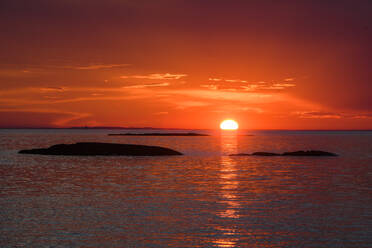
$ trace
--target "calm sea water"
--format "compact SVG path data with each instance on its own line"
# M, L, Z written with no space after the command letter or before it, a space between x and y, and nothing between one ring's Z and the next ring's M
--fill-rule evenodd
M236 135L229 132L208 131L213 135L206 137L113 137L106 134L121 132L116 130L0 130L0 247L322 247L372 247L372 132L311 132L301 131L241 132ZM72 143L79 141L92 141L158 145L168 147L183 152L185 156L153 157L82 157L25 155L17 154L17 150L38 147L46 147L59 143ZM340 157L229 157L230 153L263 151L282 152L302 149L317 149L338 153ZM255 136L243 135L249 133Z

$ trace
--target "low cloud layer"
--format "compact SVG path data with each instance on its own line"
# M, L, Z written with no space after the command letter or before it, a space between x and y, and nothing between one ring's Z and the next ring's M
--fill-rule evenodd
M180 79L187 76L187 74L175 74L165 73L163 74L157 73L153 74L145 75L134 75L124 76L120 76L120 78L125 79L131 78L134 79L141 79L158 80L175 80Z

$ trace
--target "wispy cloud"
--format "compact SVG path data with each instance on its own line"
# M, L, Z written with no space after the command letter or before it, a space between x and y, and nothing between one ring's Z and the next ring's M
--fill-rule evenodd
M46 92L62 92L66 90L66 88L62 87L44 87L39 89L41 90L39 91Z
M43 74L59 70L67 70L65 69L72 70L95 70L114 69L126 67L131 66L131 64L107 64L99 63L101 64L94 63L89 64L82 64L78 65L70 64L61 65L51 64L45 64L47 65L41 64L31 65L27 64L23 65L17 65L23 67L23 69L16 68L12 68L14 65L8 65L9 69L0 69L0 75L26 77L35 76L39 74Z
M295 87L297 85L291 81L295 80L293 78L289 78L279 81L273 80L269 82L265 81L250 82L246 80L238 79L231 79L215 77L211 77L207 79L209 83L201 84L200 87L207 88L211 90L239 91L258 92L273 91L277 91L284 90L291 87Z
M242 83L246 83L247 81L246 80L232 79L226 79L225 82L229 82L236 83L234 82Z
M126 89L139 89L151 87L165 87L171 85L168 83L156 83L154 84L139 84L127 86L124 86L121 88Z
M241 91L258 92L269 91L269 90L273 91L282 90L292 87L296 87L296 84L292 83L274 83L264 82L260 81L262 82L250 83L241 83L233 85L228 85L225 83L204 84L200 85L200 87L207 88L211 90L218 90L237 91Z
M339 119L343 117L343 115L338 113L329 112L315 111L307 111L309 112L303 111L297 111L293 113L298 116L300 118L320 119Z
M273 85L273 86L286 88L287 87L294 87L297 85L293 83L276 83L274 84Z
M86 65L75 65L57 66L54 67L58 68L68 69L79 70L94 70L109 69L126 67L132 65L130 64L90 64Z
M294 114L301 118L307 118L316 119L314 118L321 119L338 119L342 118L351 119L368 119L372 118L372 113L363 113L343 112L338 112L316 111L297 111L292 113Z
M236 79L232 79L216 78L209 78L208 81L221 82L239 83L244 83L248 82L246 80Z
M372 119L372 114L360 114L352 116L353 119Z
M164 91L164 93L170 94L174 96L177 95L191 97L196 99L213 100L220 100L244 102L251 102L255 103L266 102L272 102L277 100L281 96L277 94L275 95L271 94L259 93L236 92L225 90L212 91L212 90L185 89L186 90L172 90Z
M297 86L295 85L297 84L289 83L268 83L264 84L256 85L253 84L258 91L258 89L265 90L282 90L288 88Z
M217 90L218 89L218 85L214 84L202 84L204 85L200 85L200 87L207 88L213 90Z
M258 84L251 84L242 86L239 87L245 91L254 91L262 87Z
M159 80L175 80L180 79L187 76L187 74L177 74L165 73L163 74L157 73L153 74L143 75L124 75L119 78L126 79L130 78L137 79L142 79Z
M210 78L207 80L211 81L220 82L218 81L223 81L223 79L219 78Z

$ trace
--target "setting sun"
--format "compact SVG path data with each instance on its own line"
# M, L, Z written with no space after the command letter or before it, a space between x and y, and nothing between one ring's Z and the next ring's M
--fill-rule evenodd
M223 120L225 121L221 122L220 127L222 130L237 130L239 126L237 122L233 120L229 119L230 120Z

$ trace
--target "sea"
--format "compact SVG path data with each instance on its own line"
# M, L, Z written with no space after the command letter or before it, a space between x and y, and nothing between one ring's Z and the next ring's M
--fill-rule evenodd
M372 247L372 131L268 131L170 130L136 129L124 130L94 129L0 129L0 247L210 247L295 247L338 247L357 248ZM163 146L182 152L183 156L138 157L118 156L57 156L18 154L20 149L41 148L56 144L76 142L104 142ZM237 153L250 153L259 151L276 152L296 151L299 150L320 150L337 153L338 157L282 157L228 156ZM146 136L108 136L109 133L123 133L127 132L197 132L211 135L194 137Z

